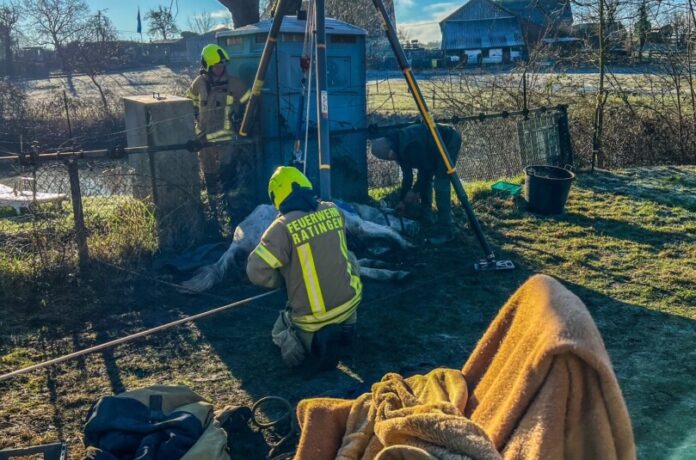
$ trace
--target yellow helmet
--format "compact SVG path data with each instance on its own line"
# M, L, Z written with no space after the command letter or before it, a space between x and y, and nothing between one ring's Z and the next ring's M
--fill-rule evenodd
M303 188L312 189L313 187L309 179L300 171L297 168L289 166L282 166L277 168L269 180L268 189L269 196L275 207L279 209L282 204L291 194L294 190L293 185L297 184L298 187Z
M223 48L216 44L209 44L204 47L201 54L201 64L204 70L209 71L212 66L221 62L226 62L230 61L230 56Z

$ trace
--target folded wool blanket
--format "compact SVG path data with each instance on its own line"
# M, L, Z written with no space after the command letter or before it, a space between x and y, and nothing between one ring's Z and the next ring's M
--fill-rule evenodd
M388 374L366 394L355 400L320 398L301 401L296 408L302 434L295 459L397 459L420 460L478 458L537 459L635 459L635 447L628 413L600 335L584 304L553 278L539 275L530 279L512 296L491 324L461 372L447 369L437 369L426 375L404 379L396 374Z
M353 401L329 399L315 399L301 402L298 408L304 436L296 457L309 459L334 458L345 460L378 458L382 460L393 459L500 459L499 455L488 437L481 428L463 416L462 412L467 400L467 386L460 371L449 369L436 369L425 375L417 375L406 379L395 373L386 374L381 381L372 386L372 391Z

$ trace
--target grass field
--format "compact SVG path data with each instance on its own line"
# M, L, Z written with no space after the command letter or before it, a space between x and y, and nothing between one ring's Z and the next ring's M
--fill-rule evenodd
M152 383L185 383L220 406L247 403L269 394L284 396L295 403L302 398L321 395L355 396L388 371L409 373L439 366L460 368L499 308L521 283L536 272L554 275L586 302L604 338L632 418L640 458L694 459L696 448L696 280L696 167L664 167L578 175L564 215L555 217L537 217L526 212L520 202L492 196L481 186L476 188L473 201L486 230L501 255L513 259L519 268L509 273L476 274L470 266L481 252L465 226L463 212L457 209L458 239L445 248L422 247L394 261L414 273L413 281L403 285L366 284L365 299L360 308L360 340L355 358L332 372L311 376L286 370L270 340L270 329L284 298L280 295L200 322L0 384L0 448L66 439L76 459L82 453L81 430L88 407L101 396ZM208 295L186 296L144 277L96 267L86 281L72 276L55 285L37 284L29 299L0 309L0 372L5 372L260 292L242 281L228 279Z

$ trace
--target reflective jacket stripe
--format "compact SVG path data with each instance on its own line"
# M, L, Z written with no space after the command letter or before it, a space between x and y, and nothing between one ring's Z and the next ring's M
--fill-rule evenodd
M308 315L292 317L292 321L302 330L306 332L315 332L329 324L339 324L347 320L355 311L357 306L362 299L361 292L347 302L337 307L330 310L323 315L319 316L313 315Z
M326 309L316 269L310 244L306 243L297 247L298 255L309 300L310 306L314 316L319 316L326 313Z
M275 269L282 267L282 263L265 247L263 245L259 244L255 250L255 254L257 255L265 262L271 267Z
M355 293L354 297L345 303L319 315L313 310L313 315L298 316L293 318L293 322L302 330L308 332L315 332L328 324L337 323L342 323L351 316L362 299L362 284L359 276L352 272L353 267L350 261L347 248L344 231L338 231L339 235L341 251L346 260L350 279L350 284ZM308 246L308 243L301 246Z
M348 271L350 278L350 284L354 291L356 295L360 295L362 290L362 284L358 274L353 273L353 266L349 257L345 235L344 231L340 231L339 235L341 250L346 260Z
M244 95L242 95L240 99L240 103L247 103L251 96L252 95L251 90L247 90Z

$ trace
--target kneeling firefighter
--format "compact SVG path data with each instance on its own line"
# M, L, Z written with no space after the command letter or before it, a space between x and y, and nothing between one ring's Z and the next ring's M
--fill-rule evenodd
M201 54L201 72L193 81L188 91L188 97L193 100L196 123L196 133L199 138L204 141L231 139L236 129L234 125L236 121L240 121L243 114L244 105L250 96L245 84L239 79L228 75L227 65L231 59L229 55L223 48L216 44L209 44L204 47ZM231 162L232 150L230 146L223 145L203 148L199 153L199 160L205 183L213 216L216 216L216 199L218 192L218 183L221 167Z
M278 168L270 178L268 189L270 198L280 214L263 235L259 244L249 256L246 271L251 283L269 288L277 288L284 280L288 298L287 309L281 312L272 330L272 340L280 349L283 360L290 367L298 366L309 356L314 357L321 369L333 368L337 364L341 348L350 344L354 337L357 308L362 298L362 288L357 261L352 253L347 250L344 217L334 203L318 201L308 178L294 167L284 166Z

